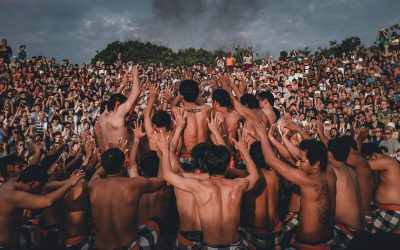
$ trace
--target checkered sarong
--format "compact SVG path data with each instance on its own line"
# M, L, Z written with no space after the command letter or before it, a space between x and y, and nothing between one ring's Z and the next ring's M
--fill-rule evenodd
M348 249L349 246L354 237L357 232L357 231L345 225L341 224L336 224L334 227L334 243L337 249Z
M245 239L246 239L252 243L257 249L273 249L275 245L276 246L280 246L282 239L282 224L280 221L274 228L272 232L267 231L263 230L255 229L250 228L246 229L242 227L239 228L240 236Z
M159 240L160 234L160 228L156 221L150 220L148 221L147 221L142 225L138 227L138 229L137 240L133 242L130 246L122 247L113 250L152 250L156 249L156 246Z
M371 233L384 232L392 232L400 230L400 206L385 205L377 204L376 203L377 207L373 212L373 222L367 225L367 231Z
M290 242L292 238L296 232L299 225L298 213L294 212L289 212L286 217L283 223L282 231L282 235L281 239L282 245L289 245Z
M191 232L178 232L178 235L174 245L174 249L177 250L201 250L202 248L202 232L198 231L195 231Z
M255 249L246 239L242 239L242 238L237 242L232 244L226 245L212 246L204 244L203 249L206 250L251 250Z

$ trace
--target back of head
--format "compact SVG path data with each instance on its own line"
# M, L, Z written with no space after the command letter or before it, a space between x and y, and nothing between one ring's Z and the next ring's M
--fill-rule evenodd
M159 164L160 159L159 158L156 151L150 151L144 155L139 164L141 176L150 178L158 176Z
M117 94L113 94L110 98L107 105L108 111L112 111L113 110L121 104L125 102L126 102L127 98L122 94L118 93Z
M193 147L191 155L192 156L191 163L189 164L182 164L182 169L186 172L193 172L196 170L200 170L201 172L205 172L204 161L205 154L210 145L209 143L200 143Z
M5 178L9 177L8 166L11 165L15 166L15 165L19 163L23 163L23 159L21 157L14 155L11 155L7 156L0 158L0 175L4 178Z
M255 142L251 144L249 153L251 157L255 163L257 168L260 169L265 167L268 171L269 170L269 166L266 164L264 156L262 151L261 142L259 141L255 141Z
M244 105L251 109L258 109L259 107L259 102L257 98L253 95L251 94L246 93L248 94L244 94L240 99L240 102Z
M204 157L204 165L210 175L223 175L226 173L231 157L229 150L224 146L222 145L210 145L206 151Z
M260 101L267 100L270 105L273 106L274 106L274 102L275 100L273 94L269 91L263 91L259 93L259 97Z
M222 89L217 89L213 92L212 99L212 100L218 102L221 107L231 107L232 105L231 99L229 94L226 90Z
M164 128L164 127L168 130L170 129L171 123L171 117L169 113L163 110L159 110L157 111L156 111L152 118L152 123L158 128Z
M196 100L199 94L199 85L196 81L190 80L185 80L183 81L182 81L179 87L179 92L183 97L184 101L191 103L194 103Z
M306 156L310 164L312 165L319 161L320 163L320 170L324 172L327 168L328 164L327 157L327 151L326 147L321 141L314 139L306 139L308 140L304 140L300 143L299 147L301 150L306 151Z
M354 150L358 150L357 148L357 144L353 137L351 136L346 135L341 137L344 143L346 143Z
M110 148L104 152L101 159L102 161L102 165L105 170L107 174L116 174L120 173L123 166L125 160L125 156L123 152L118 148Z
M19 176L17 181L20 182L26 183L33 182L39 182L42 184L46 183L49 177L47 173L47 170L42 167L43 166L37 165L30 165L28 168L21 172L20 176Z
M377 154L381 154L383 153L379 146L373 143L363 143L362 145L361 152L363 156L367 158L372 157L375 153Z
M333 138L335 139L331 139L328 143L328 150L333 156L336 161L340 161L345 162L347 159L350 152L350 144L345 140L347 139L339 138Z

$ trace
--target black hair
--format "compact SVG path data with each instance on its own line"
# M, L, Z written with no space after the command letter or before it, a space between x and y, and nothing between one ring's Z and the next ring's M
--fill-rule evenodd
M251 109L258 109L259 107L259 102L255 96L251 94L245 94L240 98L240 102L244 105Z
M139 163L140 171L141 176L150 178L152 177L156 177L158 176L159 164L160 160L157 154L157 152L152 150L145 154Z
M103 101L100 106L100 114L101 114L105 111L108 104L108 101Z
M108 103L107 107L109 111L111 111L115 109L117 103L119 102L121 104L125 102L126 102L127 98L123 94L117 93L111 96L108 102Z
M188 102L193 103L195 102L199 94L199 86L197 82L192 80L185 80L183 81L182 81L179 87L179 92L183 97L184 101Z
M0 172L1 176L5 178L9 177L9 175L7 171L7 166L11 164L11 165L15 165L18 163L23 163L23 158L20 157L15 155L11 155L7 156L0 158Z
M344 143L347 143L352 149L357 150L358 150L357 144L353 137L351 136L345 135L341 137Z
M259 97L260 101L267 100L270 105L273 106L274 106L274 101L275 99L273 95L270 91L263 91L259 93Z
M273 107L273 110L276 116L276 120L279 120L281 116L281 114L279 110L277 108Z
M120 172L125 160L125 156L123 152L118 148L110 148L104 152L101 159L102 161L102 165L105 170L107 174L115 174L120 173Z
M336 138L329 140L328 145L328 151L332 153L333 157L338 161L346 161L350 152L350 145L346 139L347 138Z
M212 100L217 102L219 103L221 107L229 107L233 104L232 103L229 93L226 90L222 89L217 89L213 92L212 99Z
M361 152L364 157L370 157L374 155L372 154L378 153L376 154L381 154L383 153L381 148L376 144L372 143L363 143L361 148Z
M231 157L229 150L224 146L222 145L210 145L206 151L204 157L204 165L210 175L224 175L227 170Z
M205 154L210 145L210 144L206 142L204 143L200 143L193 147L191 155L192 156L191 163L189 164L182 164L182 169L186 172L193 172L197 169L198 170L202 170L200 171L204 172L208 171L205 168L204 164L204 160Z
M156 111L152 118L152 123L158 128L162 128L164 127L168 129L166 130L169 130L171 125L171 118L169 113L163 110L160 110Z
M306 156L311 165L312 165L319 161L320 163L320 171L325 172L327 168L328 164L327 157L327 151L326 147L321 141L314 139L306 139L308 140L304 140L300 143L299 148L304 151L306 151Z
M39 165L30 165L27 169L23 170L17 180L19 182L27 183L37 181L43 184L47 182L49 175L48 177L47 171L46 169Z
M264 156L262 151L261 142L259 141L255 141L255 142L251 144L249 152L251 157L253 160L255 164L258 169L263 168L265 167L268 171L269 170L269 166L266 164Z

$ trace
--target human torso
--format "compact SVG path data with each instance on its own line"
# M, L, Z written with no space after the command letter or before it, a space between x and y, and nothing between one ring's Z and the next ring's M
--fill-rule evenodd
M169 202L170 195L171 193L170 186L165 186L160 189L152 193L147 194L143 194L140 200L138 210L138 225L142 225L146 221L154 217L158 217L159 218L164 219L166 214Z
M400 169L399 165L395 165L391 166L388 166L388 169L379 173L380 182L375 192L375 201L381 204L400 205L400 184L399 180L400 176Z
M127 138L127 128L124 119L119 119L114 111L109 113L104 114L100 117L96 125L95 131L96 133L96 137L100 147L100 151L103 152L105 151L109 142L117 142L121 140L122 144Z
M239 240L239 233L238 228L240 220L240 209L244 191L243 187L237 180L228 180L220 177L218 178L212 178L209 180L202 181L203 190L195 193L194 194L199 210L199 215L203 233L203 240L206 244L213 245L231 244Z
M191 193L183 191L177 188L174 189L175 192L177 207L179 213L180 225L180 231L201 231L201 225L200 220L197 203L194 197ZM203 174L183 173L183 176L188 178L207 179L209 174Z
M100 249L112 249L124 246L129 245L136 239L136 235L138 202L140 198L140 193L132 186L131 179L123 177L106 177L108 178L96 180L89 184L90 197L93 221L96 234L96 238L95 245ZM112 227L112 233L109 232Z
M306 187L301 187L299 222L300 221L299 229L297 233L297 239L308 242L321 242L330 240L333 236L333 228L335 205L335 180L330 173L319 173L314 179L314 184Z
M335 222L344 224L356 230L360 230L362 226L362 222L361 215L362 215L361 198L359 184L357 178L356 172L348 166L343 166L339 167L333 167L337 177L336 212L335 217Z
M187 152L191 152L192 148L198 144L205 142L209 140L209 134L210 134L207 123L207 119L209 116L210 110L209 106L203 105L204 106L186 107L182 107L187 115L187 123L185 128L183 132L183 138L184 136L183 144L184 148L182 150Z

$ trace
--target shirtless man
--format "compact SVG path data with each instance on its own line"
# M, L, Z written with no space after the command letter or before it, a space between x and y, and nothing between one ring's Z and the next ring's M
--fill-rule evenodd
M349 245L356 233L362 230L365 225L365 220L363 212L359 185L356 171L346 164L346 159L348 158L350 150L350 145L342 138L336 138L338 139L333 139L328 142L328 158L330 166L334 169L337 178L336 187L337 185L336 202L335 225L335 243L338 248L347 249Z
M138 76L138 66L136 65L132 70L131 75L133 75L133 82L132 86L131 91L128 98L121 94L115 94L111 96L107 106L108 108L108 112L103 113L99 119L94 129L95 131L97 142L99 146L101 154L105 151L109 142L115 142L119 141L119 140L123 142L127 140L127 133L126 119L129 113L133 107L136 101L140 94L141 89L140 88Z
M237 132L239 127L239 122L241 117L237 111L231 109L232 103L231 98L229 94L226 90L222 89L215 89L212 96L213 104L213 110L221 114L224 121L224 125L222 128L221 134L224 139L226 144L230 150L233 150L233 146L232 139L236 139Z
M179 93L182 98L183 105L183 109L186 117L186 126L183 132L183 146L180 151L180 155L183 156L186 154L190 154L193 147L198 144L208 141L210 136L210 132L207 123L207 118L209 118L211 109L208 105L204 105L200 106L196 104L196 100L199 95L199 87L198 83L192 80L185 80L180 83L179 89Z
M276 114L274 110L274 104L275 100L273 94L269 91L264 91L260 93L259 94L259 101L261 110L264 112L268 119L269 123L269 124L273 124L277 122L277 118Z
M249 249L248 242L240 237L238 228L240 219L240 209L242 200L244 193L252 189L259 178L257 170L254 163L251 158L247 148L246 136L239 136L239 142L235 142L235 144L242 154L247 166L249 174L246 178L228 179L224 178L231 157L227 147L220 145L213 145L209 147L204 156L204 165L210 175L209 179L203 180L192 178L188 178L173 172L171 168L169 142L167 138L162 133L157 136L157 143L162 153L162 169L164 179L175 187L187 192L191 193L196 201L203 233L203 249Z
M156 151L158 147L152 143L152 139L154 131L158 132L162 130L169 136L172 136L172 131L170 131L171 125L171 119L170 114L163 110L157 110L152 116L153 106L159 95L159 88L152 86L149 88L149 100L146 107L144 111L144 125L147 136L149 143L150 150Z
M175 243L176 248L180 250L187 249L200 248L202 245L203 235L196 200L192 194L175 187L174 189L175 193L180 222L178 236ZM175 155L171 153L170 157L174 172L183 176L183 177L204 180L209 178L209 176L206 172L202 163L204 158L204 155L210 143L201 143L192 148L192 160L190 164L184 164L180 168Z
M297 155L298 159L297 165L298 169L293 168L279 160L275 155L271 148L263 123L255 127L256 131L261 140L263 153L267 164L285 178L300 187L301 193L299 220L299 226L296 237L296 244L298 249L311 249L312 246L316 249L329 249L333 236L333 228L335 211L336 179L334 172L328 167L327 160L327 153L325 145L321 142L316 140L305 140L300 143L300 147Z
M248 132L249 134L253 135L255 134L254 130L254 126L260 122L262 122L267 125L269 121L267 115L260 109L259 102L255 96L250 94L245 94L240 97L240 102L233 94L231 90L231 80L224 76L221 76L219 81L223 87L229 94L231 98L234 108L241 116L245 118L244 127ZM248 142L251 144L256 140L252 139ZM238 93L234 93L239 97Z
M137 219L138 208L141 196L145 193L151 193L161 188L166 183L160 178L147 178L139 176L131 178L123 177L120 173L125 161L125 156L123 152L117 148L111 148L102 154L102 168L98 169L92 178L89 183L90 200L91 204L94 227L96 234L95 244L98 249L114 249L118 248L125 249L138 249L141 247L148 247L155 250L160 234L160 220L155 218L138 228ZM105 171L107 174L107 178L100 178L100 174Z
M71 188L75 186L80 179L84 176L82 172L79 172L73 175L59 188L55 191L44 195L36 195L38 192L40 187L46 180L46 173L38 166L32 166L23 171L19 177L10 179L0 187L0 249L11 249L18 248L19 230L20 223L22 220L22 215L23 209L42 209L52 206L54 202L62 198Z
M244 218L246 218L245 226L248 233L249 240L259 249L280 249L282 230L281 232L282 226L279 218L278 209L279 187L279 178L275 171L269 167L266 163L263 155L260 141L255 141L250 147L250 154L258 169L260 177L260 181L255 185L254 189L247 193L244 200L245 210L244 208L245 214Z
M373 223L367 226L368 231L373 233L380 232L391 232L400 235L400 181L399 183L400 175L400 166L397 160L382 153L378 146L371 143L363 144L363 154L367 157L369 165L370 165L373 171L379 172L379 179L380 181L375 192L375 201L377 208L374 214Z

